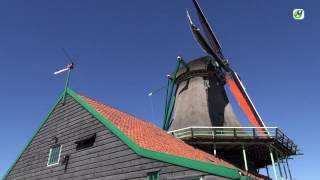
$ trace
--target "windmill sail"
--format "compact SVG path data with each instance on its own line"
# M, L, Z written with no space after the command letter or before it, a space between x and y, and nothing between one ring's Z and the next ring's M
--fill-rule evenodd
M201 9L201 8L196 0L193 0L193 2L196 8L198 16L202 26L204 32L207 38L209 44L214 51L222 57L221 48L221 46L215 35L206 19L205 15L204 14Z
M208 44L205 39L202 35L199 28L197 28L195 24L193 24L192 20L188 11L186 11L187 15L187 17L189 21L190 28L193 35L193 36L200 46L206 53L210 54L211 50L211 48Z
M221 51L221 47L211 28L206 19L197 1L193 0L195 6L207 39L204 38L201 33L199 28L194 25L188 12L187 13L188 18L192 33L195 38L195 40L199 43L203 50L213 57L224 70L226 72L225 78L232 92L240 106L242 110L243 110L253 126L258 127L265 127L265 126L262 120L246 91L244 87L237 74L230 68L228 64L223 63L222 57L224 57Z
M223 63L220 56L215 52L214 51L210 45L208 44L206 40L202 35L199 28L193 23L191 18L187 10L187 17L189 21L190 28L194 38L198 43L202 49L214 58L216 58L215 59L221 67L227 71L230 71L230 68Z
M227 75L226 80L227 78L227 82L232 93L235 97L240 106L252 124L253 126L258 127L265 127L265 126L260 116L254 106L244 87L244 86L238 76L235 72L232 72L232 75Z

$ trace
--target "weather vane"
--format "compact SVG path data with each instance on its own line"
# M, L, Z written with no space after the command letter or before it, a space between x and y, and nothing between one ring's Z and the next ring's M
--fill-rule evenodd
M67 67L62 69L55 72L54 71L54 75L57 75L66 71L68 71L67 76L65 83L64 91L63 102L65 102L65 97L67 90L67 89L69 85L69 83L71 71L74 67L74 63L72 61L71 63L67 65Z
M74 63L72 62L73 60L69 55L63 47L62 50L67 58L71 61L70 62L66 67L66 68L61 69L55 72L54 71L54 75L57 75L64 72L68 71L67 76L65 83L64 91L63 102L65 102L65 98L66 94L69 84L70 77L71 73L71 71L74 67Z

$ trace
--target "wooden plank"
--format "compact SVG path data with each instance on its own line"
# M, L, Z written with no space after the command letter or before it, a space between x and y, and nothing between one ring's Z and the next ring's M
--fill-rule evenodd
M207 174L201 172L159 161L142 157L136 154L107 128L97 120L79 104L71 98L67 97L64 107L60 104L56 107L46 123L39 132L19 159L7 178L16 180L25 179L38 180L43 179L56 180L60 179L67 180L75 179L79 180L86 179L104 180L138 179L145 179L148 172L159 169L161 178L180 176L194 174ZM52 137L58 137L58 143L62 145L60 164L55 166L47 167L47 161L49 153L49 149L53 142ZM75 141L96 132L96 140L93 147L76 151ZM65 166L61 162L65 155L70 155L69 163L66 171L64 171Z

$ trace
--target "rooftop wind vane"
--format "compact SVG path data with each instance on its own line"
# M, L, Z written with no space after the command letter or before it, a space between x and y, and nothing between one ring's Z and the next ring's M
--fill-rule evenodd
M55 72L54 71L54 75L56 75L64 72L69 70L73 69L74 65L74 63L70 63L72 64L68 64L67 67L62 69Z
M71 73L71 71L74 67L73 59L72 59L64 48L62 48L62 50L64 54L68 59L71 62L64 68L54 72L54 75L57 75L62 73L68 71L67 76L65 83L64 92L63 102L65 102L65 98L68 86L69 86L69 81Z
M67 67L54 72L54 75L57 75L62 73L68 71L67 77L65 83L64 91L63 102L65 102L65 98L68 86L69 86L69 83L71 71L74 67L74 63L72 61L71 63L67 65Z

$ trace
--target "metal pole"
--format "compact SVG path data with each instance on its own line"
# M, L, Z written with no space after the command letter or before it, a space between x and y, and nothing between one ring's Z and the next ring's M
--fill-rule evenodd
M290 178L290 180L292 180L292 177L289 165L288 160L287 158L285 159L287 166Z
M266 166L266 170L268 178L270 178L268 167L269 166Z
M288 178L285 166L283 159L281 159L281 163L283 166L285 177L286 180L288 180Z
M281 179L282 180L283 180L283 176L281 167L279 159L278 153L279 152L275 151L276 159L277 157L277 162L278 166Z
M65 103L67 91L69 84L70 75L71 73L71 69L69 68L66 80L65 85L64 91L63 102L63 106Z
M163 129L167 131L169 129L168 125L169 123L169 119L171 115L172 111L170 112L171 105L172 101L171 100L174 95L175 97L175 93L173 96L173 93L175 85L174 85L176 78L177 73L178 73L181 62L181 58L179 55L177 58L178 61L177 62L176 68L171 81L171 86L169 92L170 95L168 96L169 100L168 98L168 104L166 104L166 108L164 120Z
M248 171L248 167L247 162L245 148L243 144L242 144L243 158L244 158L245 170Z
M166 91L165 106L165 107L164 115L163 126L164 131L166 127L166 119L168 108L168 98L169 92L170 80L168 77L167 87Z
M277 176L277 172L276 171L274 159L272 151L270 147L269 146L270 157L272 162L273 170L275 178L275 180L278 180Z

